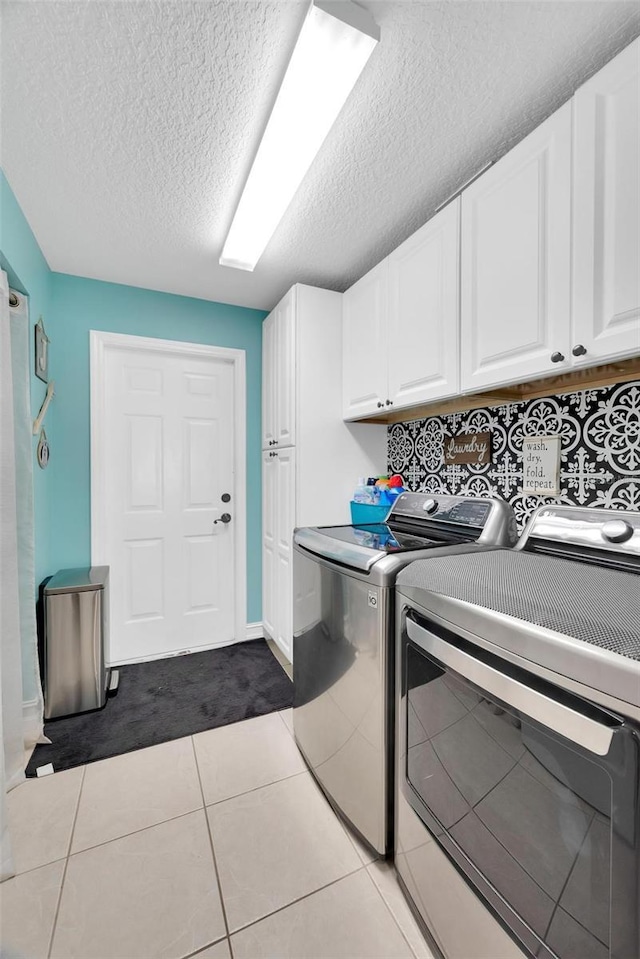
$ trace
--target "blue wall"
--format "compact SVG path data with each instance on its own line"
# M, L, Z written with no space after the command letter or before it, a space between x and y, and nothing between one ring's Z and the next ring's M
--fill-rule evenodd
M81 278L51 272L5 176L0 169L0 267L8 272L10 284L30 296L31 327L42 313L51 343L48 378L56 380L56 394L47 414L46 428L51 447L51 461L45 472L34 461L36 583L59 568L90 564L89 329L180 340L246 350L247 407L247 622L261 621L261 336L265 312ZM35 377L31 355L31 392L32 416L37 414L47 386ZM33 354L33 334L29 337Z
M54 273L52 283L55 334L51 348L56 357L55 437L49 470L52 480L51 543L49 557L51 569L88 564L90 560L90 443L89 330L96 330L193 342L246 350L247 409L247 622L261 621L261 336L265 312Z
M11 287L30 295L30 324L31 328L42 314L48 336L53 338L54 324L51 309L51 272L23 213L1 169L0 172L0 267L6 271ZM51 477L49 470L42 471L37 465L34 454L33 464L34 478L34 506L36 518L35 535L35 551L36 583L40 582L50 570L49 544L50 499ZM33 355L34 339L32 329L29 338L31 355L30 368L32 418L36 416L46 392L46 385L35 376ZM54 430L51 406L46 421L47 436L52 445L54 441ZM55 379L55 356L50 359L49 376ZM37 442L37 436L33 442L34 453Z

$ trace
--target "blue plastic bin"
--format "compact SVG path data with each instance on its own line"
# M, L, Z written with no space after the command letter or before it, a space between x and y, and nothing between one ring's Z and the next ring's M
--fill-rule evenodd
M391 505L375 505L350 501L352 524L357 525L376 524L383 523L391 508Z

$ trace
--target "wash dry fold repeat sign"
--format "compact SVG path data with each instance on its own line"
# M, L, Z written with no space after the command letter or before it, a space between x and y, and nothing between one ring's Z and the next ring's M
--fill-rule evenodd
M540 436L523 438L523 493L555 495L559 493L560 435L554 436Z

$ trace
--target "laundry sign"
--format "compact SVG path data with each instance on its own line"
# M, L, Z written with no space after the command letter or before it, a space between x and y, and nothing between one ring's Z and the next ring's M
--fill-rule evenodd
M457 464L464 464L483 465L490 462L491 450L491 433L487 432L480 433L467 433L444 437L444 465Z
M523 438L522 444L523 456L523 493L534 493L552 495L559 495L559 474L561 443L561 438L558 434L553 436L539 436Z

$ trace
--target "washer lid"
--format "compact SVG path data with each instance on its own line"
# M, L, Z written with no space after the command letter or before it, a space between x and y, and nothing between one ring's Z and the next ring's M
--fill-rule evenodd
M375 563L388 555L445 546L458 541L449 534L445 534L441 537L431 536L420 536L390 528L385 524L363 524L328 527L302 528L295 531L294 541L311 552L324 558L358 570L368 572Z

